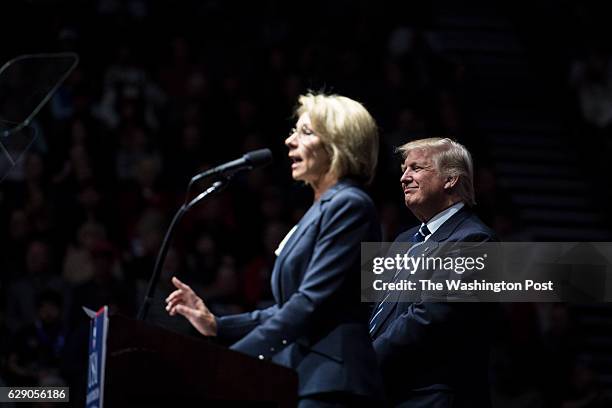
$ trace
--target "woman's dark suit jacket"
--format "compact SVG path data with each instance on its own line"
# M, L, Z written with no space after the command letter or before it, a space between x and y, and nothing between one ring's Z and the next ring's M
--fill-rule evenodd
M275 262L271 278L272 289L276 304L264 310L217 318L218 337L235 342L231 348L262 359L268 359L296 370L299 378L299 396L328 392L344 392L378 398L382 388L375 356L367 328L368 308L360 302L360 242L380 240L380 227L374 206L368 195L353 182L345 179L328 190L307 211L286 243Z

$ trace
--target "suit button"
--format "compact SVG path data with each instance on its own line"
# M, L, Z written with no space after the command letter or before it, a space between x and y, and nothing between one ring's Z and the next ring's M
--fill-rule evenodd
M275 350L274 346L273 348L272 346L270 349L271 352L274 352Z
M263 360L266 358L264 356L260 354L259 357L258 355L259 360Z
M287 343L287 340L284 340L283 338L282 343L284 345L288 344Z

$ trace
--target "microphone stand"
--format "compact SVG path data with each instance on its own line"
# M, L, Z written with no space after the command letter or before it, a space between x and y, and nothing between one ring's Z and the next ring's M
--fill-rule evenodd
M137 319L143 321L145 320L156 289L161 273L162 268L169 248L169 243L175 227L182 218L185 213L201 200L209 195L219 192L229 183L231 177L227 177L219 181L216 181L213 185L198 195L192 200L188 202L189 189L196 180L192 179L188 186L186 199L184 203L179 209L172 220L164 238L157 256L154 268L144 300L138 313Z

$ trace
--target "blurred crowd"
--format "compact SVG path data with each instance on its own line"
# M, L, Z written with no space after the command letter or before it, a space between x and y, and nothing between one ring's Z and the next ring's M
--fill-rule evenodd
M275 248L312 202L309 190L291 181L284 140L293 125L292 111L298 96L309 89L347 95L364 103L379 123L382 146L377 177L371 191L378 208L386 241L416 222L404 207L399 182L400 162L393 149L409 140L427 136L450 136L467 145L475 154L478 212L504 239L520 235L520 222L508 193L497 185L490 161L472 130L463 104L465 67L437 52L426 36L431 11L424 5L378 7L375 2L314 2L296 12L281 2L186 1L182 2L100 0L78 4L60 1L27 3L14 10L16 16L27 19L40 38L19 41L3 51L3 60L30 51L75 51L81 62L34 122L39 137L0 187L0 382L21 386L76 384L73 394L83 385L87 356L88 320L81 306L96 310L103 305L133 318L142 300L161 241L173 215L183 201L188 180L198 172L257 148L270 147L276 160L272 166L236 177L226 191L196 206L177 227L148 319L171 330L190 333L184 319L167 317L162 302L170 290L169 276L176 275L195 288L217 315L266 306L271 302L269 279ZM570 352L573 345L553 343L570 337L566 311L560 305L552 328L519 318L525 313L537 320L537 311L513 310L507 316L519 316L514 325L533 325L528 328L508 326L520 345L530 333L545 342L558 329L565 334L549 339L561 354ZM507 369L517 349L509 345L512 351L496 363Z

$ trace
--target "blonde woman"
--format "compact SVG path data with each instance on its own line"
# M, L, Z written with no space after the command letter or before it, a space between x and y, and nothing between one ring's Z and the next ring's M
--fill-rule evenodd
M214 316L199 297L186 285L173 277L173 282L177 288L167 299L167 310L171 315L182 314L203 335L220 337L234 342L232 349L263 359L268 359L296 370L299 378L299 407L322 406L367 406L381 397L382 386L367 326L368 310L360 301L360 242L380 240L380 227L373 203L362 187L370 183L374 175L378 153L378 134L375 121L359 102L337 95L309 94L300 97L296 112L297 124L285 141L291 163L292 178L304 182L312 188L315 202L279 246L271 280L272 290L277 304L267 309L243 314L221 317Z

